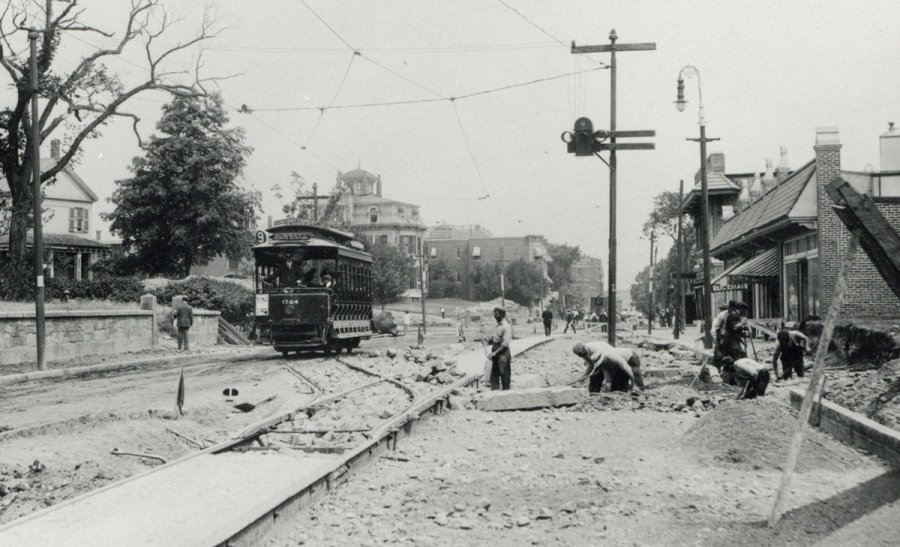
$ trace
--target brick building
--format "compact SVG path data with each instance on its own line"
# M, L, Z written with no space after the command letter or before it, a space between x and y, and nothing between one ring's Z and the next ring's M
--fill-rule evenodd
M774 324L795 323L810 315L824 315L833 294L839 267L849 239L847 230L832 209L833 203L824 188L831 182L842 178L860 192L870 194L879 209L895 228L900 228L900 145L893 128L882 137L882 171L850 172L841 170L840 139L836 128L817 128L814 159L783 177L774 177L774 184L738 204L731 218L723 219L711 240L711 254L722 262L724 270L713 278L722 289L719 300L738 299L750 304L750 315ZM849 287L841 312L844 317L900 317L900 303L864 253L860 251L854 261L849 280Z
M545 282L550 283L546 273L547 263L552 261L548 252L549 244L543 236L530 235L519 237L497 237L445 240L430 240L426 242L426 255L429 260L442 259L446 261L454 272L460 287L459 297L471 300L475 296L472 279L477 265L481 263L494 263L507 264L520 259L537 265L544 272Z
M438 224L427 229L425 239L434 241L441 240L462 240L476 238L489 238L494 235L484 227L480 225L458 225Z

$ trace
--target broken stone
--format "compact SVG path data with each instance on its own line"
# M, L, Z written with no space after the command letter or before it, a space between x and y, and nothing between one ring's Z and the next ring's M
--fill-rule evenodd
M435 524L436 524L443 527L447 525L448 523L448 519L445 515L441 514L438 514L434 519Z
M568 502L566 503L560 507L560 511L566 513L575 513L577 510L577 506L575 502Z
M530 523L530 519L526 516L521 516L516 519L515 524L520 527L528 526Z
M391 348L385 351L385 353L388 357L393 359L397 356L397 352L395 349Z
M468 530L474 528L474 526L473 522L467 519L461 519L458 524L459 529Z
M494 391L483 394L476 404L478 409L490 411L523 410L572 405L587 401L587 393L581 389L570 387L551 387L547 388L531 388L518 390Z
M542 520L549 520L553 518L553 515L550 509L545 507L542 507L537 517L537 519Z

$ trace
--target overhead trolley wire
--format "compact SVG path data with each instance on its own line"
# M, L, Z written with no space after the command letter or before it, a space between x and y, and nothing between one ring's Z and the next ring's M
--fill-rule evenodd
M314 10L309 5L305 0L299 0L302 5L317 19L336 37L356 54L364 58L371 63L401 79L426 91L438 97L444 96L419 83L405 76L381 63L366 55L352 45L345 39Z
M545 35L564 47L570 48L570 44L564 42L552 34L519 11L504 0L496 0L501 4L513 12L522 19ZM588 59L597 65L606 68L610 68L606 64L591 57L587 56Z
M298 107L254 108L254 112L282 112L339 109L365 108L439 102L446 101L455 101L490 94L546 82L605 69L605 66L583 70L570 72L489 89L482 90L452 97L403 100L323 106L317 107L308 106Z
M355 51L352 55L337 89L328 106L332 106L336 101L346 81L354 61L358 54ZM304 148L310 144L316 133L325 113L325 109L322 109L309 136L304 144Z

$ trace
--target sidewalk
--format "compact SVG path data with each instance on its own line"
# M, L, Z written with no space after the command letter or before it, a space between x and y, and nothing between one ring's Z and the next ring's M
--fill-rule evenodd
M237 362L262 358L273 354L271 348L264 346L212 346L207 351L199 350L189 353L183 353L161 348L156 351L152 351L119 355L95 356L98 361L109 359L109 361L85 366L82 360L72 362L50 363L51 370L21 372L22 366L10 371L10 367L0 367L0 386L16 384L31 381L74 377L92 374L136 368L155 367L165 365L190 365L213 361L222 361Z

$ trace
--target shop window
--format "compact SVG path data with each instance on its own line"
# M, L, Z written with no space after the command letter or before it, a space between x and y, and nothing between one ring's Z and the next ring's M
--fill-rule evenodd
M481 258L481 250L479 246L474 246L476 247L473 247L472 255L473 259L477 259L476 260Z

